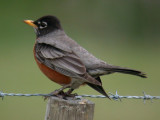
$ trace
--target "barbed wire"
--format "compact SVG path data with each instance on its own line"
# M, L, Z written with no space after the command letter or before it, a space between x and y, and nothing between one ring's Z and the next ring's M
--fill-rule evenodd
M119 100L121 101L123 99L143 99L144 103L145 103L146 100L150 100L152 101L150 102L154 102L152 100L154 99L160 99L160 96L153 96L146 94L143 90L143 96L123 96L119 95L117 91L116 92L115 94L114 94L110 92L108 93L110 94L109 97L114 100ZM37 94L39 93L35 94L29 94L15 93L5 93L1 91L0 92L0 97L2 97L2 99L6 96L23 96L27 97L36 96L40 96L49 97L54 95L48 94ZM80 99L83 97L98 98L106 98L106 96L100 95L90 95L82 94L84 95L79 95L75 96L75 98Z

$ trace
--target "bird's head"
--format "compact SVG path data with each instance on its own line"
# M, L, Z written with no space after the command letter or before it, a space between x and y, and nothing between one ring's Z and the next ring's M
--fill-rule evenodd
M31 20L24 20L25 23L31 26L35 29L37 37L48 34L48 33L53 32L57 30L61 30L60 29L62 30L62 28L60 24L60 21L54 16L47 15L49 16L44 16L35 21Z

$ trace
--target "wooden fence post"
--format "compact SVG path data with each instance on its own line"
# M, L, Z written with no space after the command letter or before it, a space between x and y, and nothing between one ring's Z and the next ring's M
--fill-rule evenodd
M86 99L73 100L73 99L66 100L56 97L50 97L48 101L46 111L45 120L93 120L94 110L94 105L96 105L92 102Z

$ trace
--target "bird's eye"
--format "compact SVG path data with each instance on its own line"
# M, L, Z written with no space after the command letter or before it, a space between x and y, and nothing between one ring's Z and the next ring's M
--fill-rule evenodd
M42 29L47 27L47 22L44 22L44 21L40 24L39 28Z

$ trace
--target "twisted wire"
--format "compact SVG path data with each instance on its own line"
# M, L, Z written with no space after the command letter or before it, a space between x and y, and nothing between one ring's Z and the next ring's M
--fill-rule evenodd
M145 103L146 100L150 100L152 101L150 102L154 102L152 100L154 99L160 99L160 96L153 96L146 94L143 90L143 96L123 96L119 95L117 91L116 92L115 94L111 93L108 94L110 94L109 97L114 100L119 100L121 101L123 99L143 99L144 103ZM52 96L54 95L48 94L38 94L40 93L33 94L29 94L15 93L5 93L1 91L0 92L0 97L2 97L2 99L6 96L18 96L22 97L23 96L27 97L36 96L42 96L47 97ZM83 97L98 98L106 98L106 96L100 95L90 95L82 94L84 95L80 95L74 96L78 99L81 99Z

